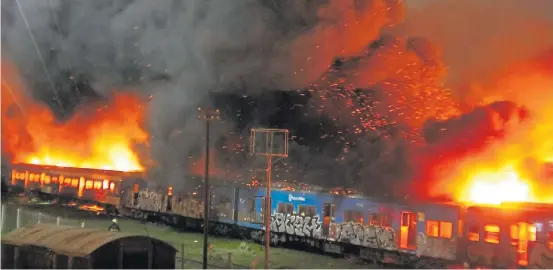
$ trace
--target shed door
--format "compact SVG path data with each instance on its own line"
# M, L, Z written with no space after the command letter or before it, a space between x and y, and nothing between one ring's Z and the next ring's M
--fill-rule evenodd
M125 269L147 269L148 267L148 250L143 250L145 251L124 251L123 257L122 268Z

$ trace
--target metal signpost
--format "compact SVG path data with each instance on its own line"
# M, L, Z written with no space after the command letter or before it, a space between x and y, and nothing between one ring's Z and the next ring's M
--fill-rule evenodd
M266 194L264 215L265 235L265 268L270 270L270 265L269 261L270 239L271 211L271 183L272 161L273 157L288 157L288 145L289 131L285 129L270 129L256 128L251 130L251 149L251 154L257 156L265 156L267 161Z
M209 208L209 149L210 121L214 120L218 120L220 116L219 110L207 109L198 108L198 119L205 120L206 125L205 134L206 138L205 153L205 165L204 198L204 232L203 255L203 269L207 269L208 253L208 248Z

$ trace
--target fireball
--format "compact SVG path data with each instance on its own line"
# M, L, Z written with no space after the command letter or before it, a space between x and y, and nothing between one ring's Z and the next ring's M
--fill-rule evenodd
M466 194L466 198L463 198L465 201L478 204L485 204L498 205L504 202L526 202L535 200L531 188L530 182L521 178L514 168L505 168L496 172L486 171L477 172L469 179Z

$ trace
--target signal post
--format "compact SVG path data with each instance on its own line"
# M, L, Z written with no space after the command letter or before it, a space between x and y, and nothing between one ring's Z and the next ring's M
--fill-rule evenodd
M265 268L270 270L270 237L271 215L271 184L272 162L273 157L288 157L288 145L289 131L285 129L273 129L255 128L251 130L251 134L250 141L251 145L250 149L253 156L266 156L267 166L266 170L267 174L266 179L266 193L264 209L265 245Z
M204 197L204 232L203 255L203 269L207 269L208 253L208 249L209 209L210 200L209 199L210 190L209 183L209 159L210 121L216 120L220 120L220 111L217 109L206 109L198 108L198 119L204 120L206 125L205 128L206 143L205 148L205 164Z

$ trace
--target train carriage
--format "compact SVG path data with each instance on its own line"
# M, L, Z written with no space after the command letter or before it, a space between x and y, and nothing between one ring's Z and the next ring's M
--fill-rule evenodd
M23 187L26 190L39 190L44 193L69 198L73 198L88 201L93 201L115 206L119 206L120 202L120 193L124 189L123 182L133 181L142 178L142 174L140 173L90 169L73 168L53 166L48 166L28 164L11 164L11 185Z
M467 207L448 203L432 202L391 202L358 196L348 192L341 192L274 187L271 191L271 244L292 246L311 247L320 250L356 255L363 259L384 263L404 264L422 267L443 268L449 265L467 264L474 267L484 267L553 268L553 205L524 203L485 207L481 206ZM11 184L48 193L115 205L131 216L157 222L164 222L180 229L187 228L201 230L204 207L203 193L186 189L176 190L145 181L140 173L132 173L23 164L12 165ZM266 188L216 182L210 189L210 219L213 223L214 229L224 235L241 235L263 242Z
M437 203L415 203L405 206L400 209L400 217L401 225L399 229L399 245L400 251L417 255L417 265L423 265L437 267L442 267L449 262L457 261L459 252L457 245L462 234L462 216L463 208L457 205L435 202Z
M475 266L501 268L512 267L553 268L553 205L547 205L524 203L518 204L505 204L500 207L491 207L477 206L468 208L466 213L464 234L466 234L466 240L464 244L467 252L465 260L471 265Z

